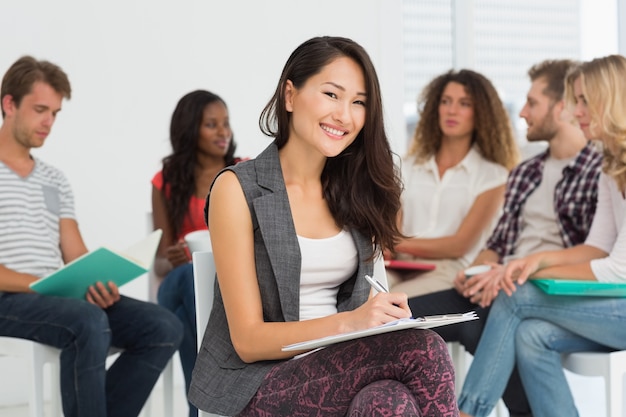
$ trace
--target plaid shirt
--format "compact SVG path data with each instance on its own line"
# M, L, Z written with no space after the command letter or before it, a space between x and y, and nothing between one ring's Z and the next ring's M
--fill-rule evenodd
M590 141L573 160L563 170L563 176L556 185L554 192L554 208L558 218L558 225L564 247L568 247L583 243L589 231L596 208L599 175L601 171L602 155L594 149L594 145ZM492 234L486 243L486 248L496 252L501 260L505 257L513 254L520 232L522 219L521 212L526 200L541 183L544 164L549 154L549 150L520 164L510 173L507 183L503 212Z

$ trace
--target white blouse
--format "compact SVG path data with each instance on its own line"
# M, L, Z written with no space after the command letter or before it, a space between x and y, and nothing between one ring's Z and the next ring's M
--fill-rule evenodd
M505 184L509 173L506 168L483 158L475 147L472 147L463 160L455 166L446 170L442 178L439 177L438 169L434 156L424 163L414 163L413 157L405 158L402 165L402 175L404 186L402 197L403 225L403 233L409 236L423 238L437 238L455 234L478 196L486 191ZM476 243L460 260L468 266L483 247L497 221L497 216L494 216L492 223L485 229Z
M593 273L598 281L607 282L626 282L626 224L624 220L626 216L626 201L614 180L608 175L601 173L598 185L598 201L595 216L588 236L585 243L609 253L608 257L591 261L590 265Z

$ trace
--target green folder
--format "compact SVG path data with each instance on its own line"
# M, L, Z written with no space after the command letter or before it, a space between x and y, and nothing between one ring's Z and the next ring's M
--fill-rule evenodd
M582 296L615 297L626 297L626 283L620 283L574 280L542 279L534 279L530 281L548 294L557 295Z
M151 266L162 232L160 228L144 239L125 251L118 253L103 247L79 257L53 273L41 279L30 284L30 288L34 291L46 295L84 299L90 286L98 282L106 283L112 281L119 287L146 273Z

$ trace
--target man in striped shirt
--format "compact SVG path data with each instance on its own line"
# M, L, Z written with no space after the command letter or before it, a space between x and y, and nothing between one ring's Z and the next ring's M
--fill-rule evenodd
M0 335L32 340L61 349L61 386L64 416L116 416L125 417L138 415L161 371L178 347L182 338L182 325L174 315L157 305L121 296L115 284L101 282L91 287L83 300L40 295L31 291L28 285L87 252L75 217L73 196L70 185L61 171L32 156L29 150L43 146L64 100L71 97L71 87L66 74L57 65L26 56L17 60L3 77L0 93L3 122L0 128ZM107 372L105 362L110 346L124 350Z

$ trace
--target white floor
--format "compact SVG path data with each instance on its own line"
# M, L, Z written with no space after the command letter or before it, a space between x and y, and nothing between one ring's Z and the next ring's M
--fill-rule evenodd
M579 409L580 417L598 417L605 416L604 389L604 384L601 378L588 378L568 373L568 379ZM175 416L178 417L183 417L187 415L187 407L182 385L176 387L174 400L175 404ZM29 417L27 405L12 407L0 407L0 417ZM162 410L160 399L158 395L161 389L160 383L156 388L154 401L151 415L146 417L174 417L174 416L164 416ZM508 417L506 410L503 410L499 417ZM491 415L495 417L495 412Z
M174 403L174 416L164 416L162 397L159 395L162 391L162 387L160 383L155 387L155 391L151 399L151 412L149 416L144 411L140 417L186 417L188 414L188 409L186 399L184 393L184 389L183 385L177 386L175 388ZM30 417L28 408L25 404L20 406L4 407L0 406L0 417ZM46 407L46 416L50 416L50 410Z

